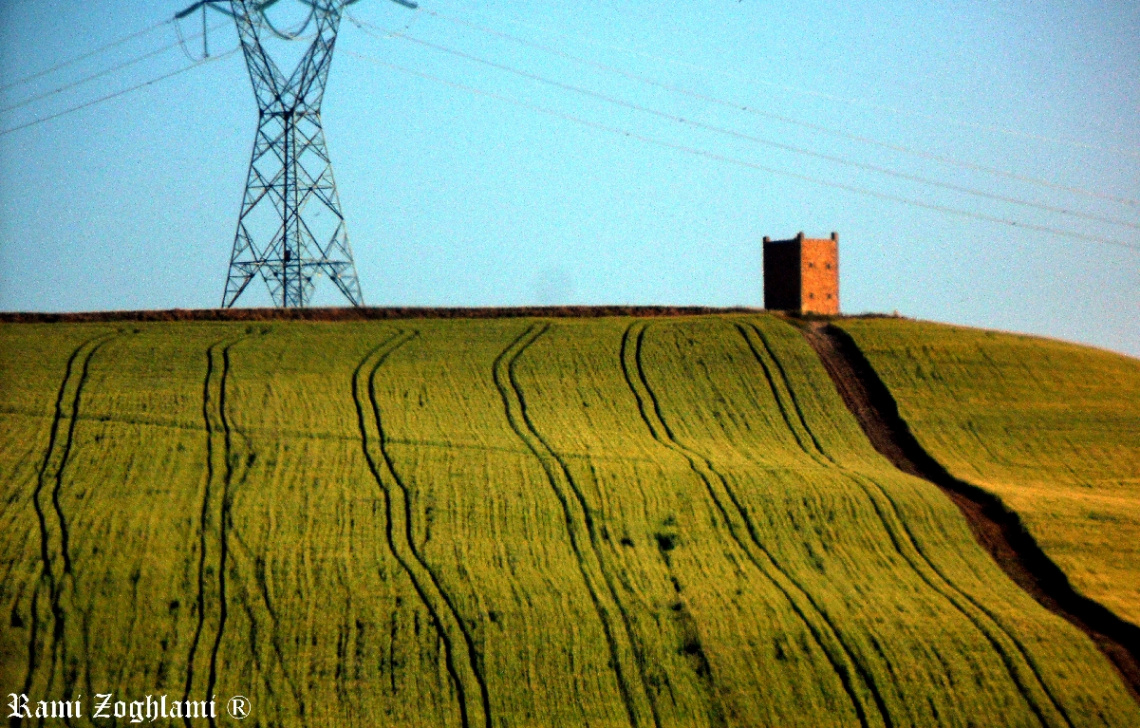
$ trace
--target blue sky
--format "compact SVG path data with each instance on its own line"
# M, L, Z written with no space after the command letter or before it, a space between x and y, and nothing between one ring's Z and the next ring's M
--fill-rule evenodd
M1140 5L1123 2L773 2L715 0L672 7L632 0L582 3L424 0L418 13L384 0L361 0L342 27L323 109L323 120L365 299L369 305L481 306L578 303L761 305L761 237L840 233L842 307L1047 335L1140 355ZM221 296L256 123L256 109L241 54L218 57L237 44L232 25L215 13L208 42L215 60L121 97L18 130L8 130L191 65L177 45L101 78L52 93L85 77L176 43L169 25L26 83L24 78L169 18L187 2L119 2L99 7L73 0L0 0L0 310L60 311L218 306ZM408 37L556 81L558 88L432 48ZM656 116L566 89L574 86L658 112ZM289 26L301 6L282 1L273 18ZM269 299L258 283L238 303L264 306ZM315 303L338 305L334 288L323 282ZM689 96L599 66L688 90ZM200 31L197 15L181 27L188 36ZM189 39L188 51L201 54L201 39Z

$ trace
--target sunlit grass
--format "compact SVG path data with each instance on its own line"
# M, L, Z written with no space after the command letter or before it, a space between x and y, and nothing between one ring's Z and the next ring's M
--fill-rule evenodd
M932 485L900 474L870 448L809 347L795 330L774 318L728 316L660 319L527 319L311 323L4 326L0 330L0 524L1 690L55 698L97 692L246 695L262 723L278 725L779 725L986 725L1121 725L1137 721L1136 707L1092 642L1019 591L976 545L956 508Z
M857 320L842 324L855 338L898 401L900 411L921 443L957 477L988 489L1021 515L1033 536L1079 590L1135 624L1140 624L1140 360L1111 353L1050 340L900 320Z

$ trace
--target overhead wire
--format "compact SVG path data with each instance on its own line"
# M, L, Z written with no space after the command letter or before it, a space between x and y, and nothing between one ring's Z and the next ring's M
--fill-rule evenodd
M0 130L0 136L5 136L12 133L56 119L61 117L131 93L176 76L208 63L228 57L237 52L241 48L235 48L220 55L213 56L176 70L115 92L44 117L38 118L11 128Z
M0 108L0 113L6 113L43 100L72 89L94 80L107 76L169 51L182 43L181 37L179 41L169 44L111 67L89 75L72 82L37 95L27 98L8 106ZM216 30L223 25L219 24L212 27L208 30ZM199 33L188 37L193 39L204 35ZM199 59L190 58L192 62L199 62Z
M1007 178L1020 182L1094 198L1140 207L1140 200L1106 193L1077 186L1061 184L1052 181L904 145L886 142L873 138L763 110L750 105L713 96L669 83L570 53L563 50L429 9L421 8L420 12L451 24L458 25L577 63L698 100L832 136L890 151L910 155L938 163ZM358 25L367 21L359 21L349 16Z
M660 147L732 165L753 169L818 185L950 215L1100 244L1140 251L1140 243L1132 243L1039 224L1015 220L923 201L769 166L691 146L659 139L626 129L596 122L577 116L443 78L349 50L341 50L347 55L393 70L437 83L478 96L489 98L586 127Z
M24 84L87 59L132 40L152 32L168 24L173 23L174 19L168 19L155 24L149 27L118 39L75 57L60 62L50 67L0 86L0 93L16 86Z
M845 158L755 136L727 128L701 122L627 101L578 86L551 79L461 51L417 38L401 32L392 32L385 36L399 39L550 86L600 100L618 106L695 128L853 168L995 201L1018 205L1053 213L1140 230L1140 224L1072 209L990 192ZM366 27L361 27L362 31L379 38ZM361 21L355 21L359 24L372 25Z
M815 184L943 213L1091 242L1138 250L1140 245L1059 228L1014 220L922 201L768 166L690 146L653 138L632 131L595 122L569 114L455 82L343 49L346 54L401 72L436 82L477 95L491 98L588 127L638 140L644 143L738 166L742 166ZM989 193L838 157L755 137L732 130L714 126L646 107L487 60L398 32L386 34L539 82L694 127L866 170L1014 204L1026 205L1044 210L1140 229L1140 225ZM211 61L228 57L240 49L236 48L222 54L202 59L190 65L47 116L0 131L1 137L134 92L186 72ZM112 42L79 56L9 84L6 89L68 66L150 32L171 22L167 20ZM109 74L171 49L174 43L103 71L0 111L8 111ZM617 69L574 57L556 49L541 48L574 60L586 63L673 90L679 89ZM350 20L363 28L372 24L348 16ZM436 17L443 17L434 11L420 10Z
M858 98L851 98L757 78L722 68L712 68L678 58L653 54L642 50L599 41L583 36L571 36L559 31L509 18L505 22L558 37L584 42L588 44L642 57L660 63L670 63L706 73L731 76L749 83L852 106L858 106L899 116L915 118L1014 137L1058 145L1126 155L1140 159L1140 150L1097 144L1081 141L1048 136L1002 126L931 115ZM422 12L431 13L435 12L422 8Z
M4 90L26 83L97 55L174 22L178 36L178 41L63 85L0 109L0 113L6 113L45 99L92 81L112 74L168 51L180 45L191 61L190 65L80 104L69 107L56 113L34 119L0 131L0 136L5 136L129 94L181 74L206 63L228 57L240 50L240 46L222 54L196 59L187 52L185 45L187 37L183 35L175 19L168 19L48 68L12 82L0 88ZM208 27L205 32L216 30L224 26L225 22ZM195 33L190 39L203 37L204 33ZM277 28L270 28L275 35L281 35Z

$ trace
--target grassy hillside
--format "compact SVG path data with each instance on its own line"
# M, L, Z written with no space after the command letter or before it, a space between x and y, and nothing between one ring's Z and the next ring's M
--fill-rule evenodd
M974 543L956 508L931 485L896 472L870 448L801 335L775 318L755 316L660 319L417 321L362 323L12 325L0 327L0 611L0 690L50 698L96 693L249 696L263 725L472 726L983 725L1139 725L1140 712L1091 641L1018 590Z
M1067 574L1077 589L1140 626L1140 360L1050 340L899 320L862 320L843 322L898 401L900 412L925 448L957 477L988 489L1019 514L1043 549Z

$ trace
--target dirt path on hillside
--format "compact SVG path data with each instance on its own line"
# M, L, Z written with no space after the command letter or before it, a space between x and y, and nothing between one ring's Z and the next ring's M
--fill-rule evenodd
M1077 593L1063 573L1045 554L1026 530L1017 515L1006 508L998 498L976 486L956 478L924 450L899 414L895 400L851 337L841 329L831 323L815 322L802 329L805 337L817 353L847 406L855 416L874 447L901 470L931 482L944 491L965 516L976 539L1012 579L1046 608L1064 618L1089 635L1117 669L1134 698L1140 703L1140 628L1121 619L1100 604Z

